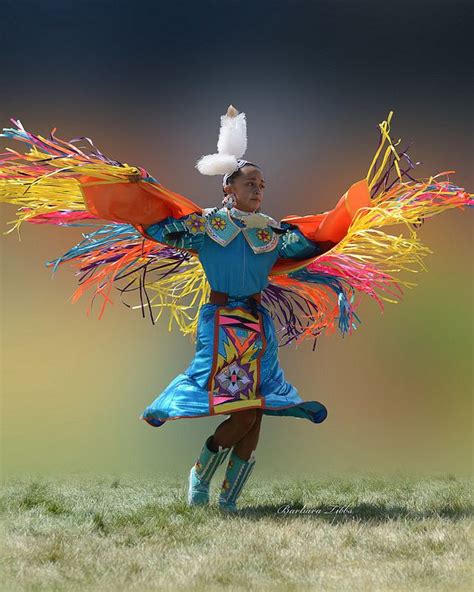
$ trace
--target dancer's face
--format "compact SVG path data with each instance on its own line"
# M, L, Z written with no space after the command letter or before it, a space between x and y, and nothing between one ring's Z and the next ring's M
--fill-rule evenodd
M263 200L263 196L265 188L265 183L262 172L256 167L250 165L246 165L240 169L241 173L230 184L226 185L224 189L227 194L233 193L236 198L236 203L235 207L244 211L252 212L259 208Z

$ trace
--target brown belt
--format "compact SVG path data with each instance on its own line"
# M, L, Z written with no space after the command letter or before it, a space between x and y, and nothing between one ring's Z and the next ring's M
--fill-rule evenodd
M228 293L218 292L211 289L209 302L212 304L216 304L223 305L227 304L229 297ZM246 297L246 299L252 299L259 303L260 303L261 299L261 292L259 292Z

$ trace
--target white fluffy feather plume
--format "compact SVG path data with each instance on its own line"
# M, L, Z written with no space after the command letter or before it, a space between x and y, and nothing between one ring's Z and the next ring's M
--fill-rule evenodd
M222 115L220 119L221 123L219 137L217 145L218 153L223 154L229 154L233 155L237 158L241 158L244 154L247 148L247 138L246 117L245 113L240 113L236 116Z
M203 156L197 161L196 166L200 173L206 175L223 175L231 173L238 168L237 160L235 156L227 154L221 154L217 153Z
M220 121L220 128L217 146L218 153L205 155L200 158L195 165L201 174L210 175L222 175L229 174L238 169L237 160L244 155L247 148L247 139L246 118L245 113L239 113L231 104L226 114L221 116Z

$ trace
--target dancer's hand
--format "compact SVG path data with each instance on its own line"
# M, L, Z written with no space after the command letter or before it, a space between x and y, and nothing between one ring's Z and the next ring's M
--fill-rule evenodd
M140 181L142 177L141 178L141 173L137 170L136 172L132 173L128 176L128 180L133 183L136 183Z
M299 236L295 233L288 233L286 237L287 243L289 244L293 244L299 241L300 240Z

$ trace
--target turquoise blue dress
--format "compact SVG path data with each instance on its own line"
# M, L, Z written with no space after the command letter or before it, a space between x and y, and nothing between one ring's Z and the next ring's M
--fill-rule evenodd
M186 370L175 377L159 396L146 408L140 418L152 426L158 427L171 420L229 414L243 409L260 408L267 415L305 418L319 424L327 417L327 409L322 403L315 401L303 401L295 387L286 380L278 359L278 341L273 320L263 304L248 300L249 296L265 289L269 282L269 273L277 258L304 259L318 254L320 250L317 243L309 240L294 226L283 222L279 225L277 246L270 251L255 253L241 231L224 247L204 232L193 233L183 224L190 217L168 218L147 228L147 233L158 242L196 252L212 290L229 294L226 305L204 304L199 311L195 356ZM231 219L240 228L245 226L238 218Z

